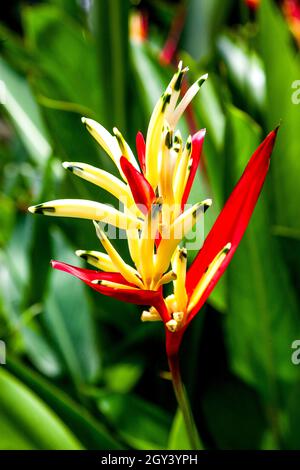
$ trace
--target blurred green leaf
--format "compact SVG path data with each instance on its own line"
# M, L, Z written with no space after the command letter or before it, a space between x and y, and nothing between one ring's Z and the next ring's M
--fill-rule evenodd
M261 50L265 66L267 85L267 103L265 119L269 129L275 127L280 121L282 124L274 154L272 169L272 175L277 206L277 210L274 216L276 224L296 229L300 228L299 208L300 192L299 180L300 168L300 143L299 136L300 116L299 105L292 101L293 95L297 90L293 86L294 81L299 80L300 74L299 53L296 52L288 26L277 7L269 0L264 0L259 11L260 38Z
M232 98L234 103L238 104L249 113L256 114L265 110L266 92L266 81L262 61L253 48L245 41L237 35L227 34L220 37L218 41L218 47L221 57L225 64L226 75L232 88Z
M125 136L128 129L128 115L131 111L129 96L128 40L128 22L129 0L103 0L100 2L94 2L91 12L91 20L94 26L97 54L97 63L102 91L102 109L106 110L103 121L104 125L108 127L118 126Z
M122 445L113 438L103 424L95 419L86 408L72 400L62 389L47 381L42 377L28 368L23 364L9 357L7 367L24 383L28 386L46 402L49 407L64 421L71 427L73 432L87 449L121 449Z
M232 367L239 376L258 390L263 400L267 416L277 445L281 434L279 419L283 404L280 398L280 391L283 384L296 381L297 373L290 360L290 345L296 333L300 331L300 321L295 298L277 241L270 235L270 219L266 188L265 188L246 233L229 268L229 287L228 291L229 311L227 322L227 332ZM226 148L228 177L227 178L228 191L232 190L232 182L237 180L250 156L260 141L260 131L249 117L233 107L229 107L228 114Z
M104 379L107 387L114 392L123 393L127 393L135 386L137 382L140 378L144 368L143 364L136 359L135 362L127 363L122 362L118 364L112 365L106 368L104 374Z
M38 165L45 163L51 154L51 149L46 131L42 121L39 109L26 80L11 69L9 65L5 62L3 58L0 58L0 102L5 108L9 115L30 155Z
M237 381L233 381L227 376L225 380L216 384L210 384L205 393L203 400L203 407L208 429L218 449L239 449L243 450L250 449L258 449L262 448L264 433L266 429L266 422L258 395L250 388L244 384Z
M193 450L191 447L184 423L182 414L179 408L176 413L174 418L169 436L168 445L168 449L173 450Z
M59 419L40 399L9 373L2 368L0 371L0 387L1 391L0 414L1 418L0 431L0 445L1 449L17 449L15 450L28 449L53 450L66 449L73 450L82 448L80 444L71 432Z
M207 57L212 51L215 44L215 39L222 27L226 19L231 4L231 0L224 0L221 2L218 0L212 0L208 1L204 0L190 0L188 3L187 16L183 35L182 46L194 59L198 61Z
M98 405L100 410L115 427L126 442L134 448L146 450L157 449L164 449L167 444L170 421L169 417L164 410L133 395L103 392L99 392Z
M87 298L85 289L82 282L69 275L52 269L50 276L49 287L45 300L45 311L43 315L44 322L60 353L76 385L82 382L93 382L98 375L100 365L99 358L99 351L97 347L92 318L90 304ZM53 243L53 251L55 259L65 261L75 265L78 259L72 254L72 248L58 230L55 230L52 235Z

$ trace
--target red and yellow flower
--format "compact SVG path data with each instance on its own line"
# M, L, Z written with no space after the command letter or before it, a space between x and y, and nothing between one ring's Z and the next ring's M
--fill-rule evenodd
M187 69L180 63L177 71L166 90L156 104L149 123L146 138L139 132L136 139L137 159L119 130L114 128L112 135L98 123L90 119L82 118L88 130L115 163L120 173L120 178L85 163L66 162L62 165L76 175L108 191L122 203L122 208L118 209L99 202L76 199L56 200L30 207L30 212L54 216L75 217L93 220L97 234L104 251L79 250L75 253L97 269L92 270L75 267L59 261L52 261L53 267L76 276L92 288L105 295L114 297L122 301L148 306L140 318L144 321L162 321L165 327L168 358L176 355L184 332L191 321L203 305L230 261L245 231L265 180L277 130L271 132L254 153L247 166L191 266L187 270L187 254L182 240L203 216L211 204L210 198L185 209L199 163L205 134L204 128L186 139L185 145L176 124L208 76L203 76L190 87L179 102L182 81ZM104 231L101 222L126 230L128 246L133 265L127 264L116 250ZM163 286L168 283L173 283L173 293L164 299Z

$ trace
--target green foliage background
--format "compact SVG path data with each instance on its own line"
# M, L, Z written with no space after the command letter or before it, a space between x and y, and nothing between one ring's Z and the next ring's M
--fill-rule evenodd
M61 167L61 161L85 161L114 172L108 157L98 148L81 124L81 115L94 118L109 128L116 124L133 146L137 130L145 131L152 107L169 80L173 67L160 64L159 56L180 3L159 0L132 2L125 0L95 0L91 3L72 0L50 0L31 2L10 2L0 18L0 72L1 88L0 131L0 338L6 342L8 364L0 366L0 449L187 449L188 445L170 382L165 378L164 334L160 324L141 324L139 308L94 294L74 278L51 270L49 260L53 258L79 265L74 249L97 249L97 241L91 224L86 221L29 216L26 210L29 205L56 198L75 197L112 202L105 192L65 172ZM281 121L281 127L268 178L251 223L228 271L186 334L181 354L182 369L204 448L216 449L300 449L299 424L300 365L291 363L292 342L300 337L299 291L300 273L300 107L292 103L292 83L300 77L299 53L278 4L271 0L264 0L256 14L251 14L242 0L188 0L180 5L187 11L178 54L190 68L190 81L208 70L210 78L197 97L193 106L197 127L207 127L203 171L198 176L192 194L194 201L211 196L215 204L206 218L208 230L241 173L248 159L265 134ZM139 43L129 40L128 20L135 9L147 12L149 23L148 40ZM124 255L125 244L121 241L118 246Z

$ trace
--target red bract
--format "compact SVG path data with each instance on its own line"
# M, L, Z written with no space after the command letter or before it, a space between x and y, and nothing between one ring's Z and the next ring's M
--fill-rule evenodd
M227 243L231 243L231 249L213 278L203 293L197 304L189 314L186 323L183 328L173 333L166 329L166 339L167 351L169 356L176 355L185 329L204 304L213 289L228 265L246 229L256 204L268 171L271 155L274 145L278 129L277 128L269 134L253 154L243 174L228 199L224 207L207 237L202 248L199 252L187 273L186 282L186 288L189 299L194 290L208 267L217 255Z
M142 173L139 172L126 158L122 156L120 160L120 164L123 172L126 177L132 193L136 205L140 208L143 213L147 213L151 206L155 198L155 194L152 187Z
M137 154L140 166L143 173L145 174L146 170L145 157L146 147L145 140L143 134L139 131L136 136L136 146Z
M52 259L51 264L53 268L70 274L86 283L90 287L100 293L117 299L122 301L139 305L150 305L155 307L159 311L163 321L166 322L171 319L168 312L163 298L161 289L156 291L134 289L135 286L127 282L122 275L118 273L102 272L95 270L84 269L61 262L53 260ZM107 281L128 286L128 289L119 289L93 283L93 281Z

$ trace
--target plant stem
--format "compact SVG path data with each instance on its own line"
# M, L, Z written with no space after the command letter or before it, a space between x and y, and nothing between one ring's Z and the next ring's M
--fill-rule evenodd
M180 371L178 355L173 356L169 356L168 361L172 378L173 387L178 404L183 416L187 434L189 439L192 450L198 450L202 449L202 447L192 413L190 406L188 397L184 386L182 382Z

